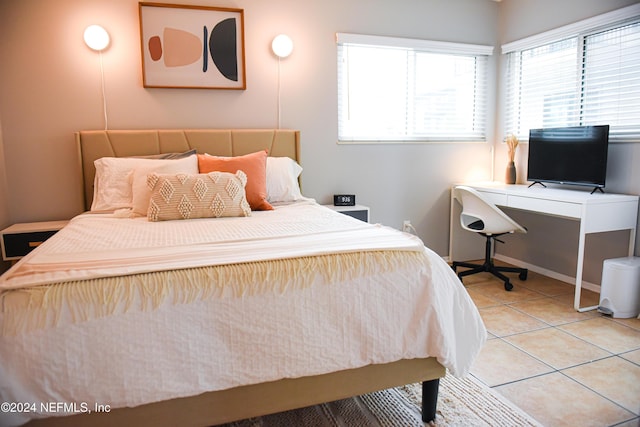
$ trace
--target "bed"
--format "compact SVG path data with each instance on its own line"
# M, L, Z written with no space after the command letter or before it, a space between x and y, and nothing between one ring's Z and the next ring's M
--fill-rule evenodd
M447 264L414 236L376 224L368 224L335 212L301 196L298 183L300 157L300 133L294 130L209 129L195 130L84 131L76 133L87 212L73 218L69 225L0 276L0 369L1 425L77 425L196 426L213 425L303 407L415 382L423 383L423 420L434 420L439 379L448 371L465 376L487 336L476 308ZM104 195L95 186L105 187L101 159L123 158L172 164L157 174L138 167L128 179L131 188L143 178L177 183L203 174L187 174L169 160L148 157L179 153L182 164L192 158L194 149L205 163L210 155L220 161L268 152L267 166L284 159L286 187L274 185L273 168L267 170L268 208L247 211L252 174L222 174L229 183L243 183L246 191L238 195L240 215L152 221L154 198L166 196L157 186L146 200L146 215L135 215L136 207L98 206ZM183 203L176 208L185 216Z

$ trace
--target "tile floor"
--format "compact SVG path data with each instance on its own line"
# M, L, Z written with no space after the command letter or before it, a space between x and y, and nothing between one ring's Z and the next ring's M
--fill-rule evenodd
M594 311L579 313L573 309L574 286L529 271L527 281L512 280L515 288L510 292L504 291L503 284L486 273L464 277L465 286L477 306L489 333L489 338L471 370L471 374L510 400L546 427L575 426L601 426L640 427L640 319L614 319ZM582 306L597 305L600 294L583 290Z

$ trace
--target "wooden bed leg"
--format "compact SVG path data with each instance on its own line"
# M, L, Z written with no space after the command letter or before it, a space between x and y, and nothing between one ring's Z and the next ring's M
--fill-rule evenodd
M424 423L429 423L435 420L436 416L437 402L439 386L439 379L433 379L435 380L426 381L422 382L422 419Z

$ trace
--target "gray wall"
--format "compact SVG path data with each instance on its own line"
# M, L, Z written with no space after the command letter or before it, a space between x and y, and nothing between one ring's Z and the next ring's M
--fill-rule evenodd
M81 189L73 131L103 128L99 56L85 46L81 37L85 27L96 22L111 32L112 44L103 55L109 123L109 129L196 127L277 127L277 60L269 49L272 38L279 33L287 33L294 41L294 53L281 63L282 81L282 127L300 129L302 137L303 193L327 204L334 193L356 193L358 203L370 205L372 221L400 228L404 219L410 219L427 246L444 256L448 253L449 189L453 183L474 179L492 179L492 166L497 180L503 178L506 155L503 144L496 143L495 129L501 129L499 113L490 118L489 144L337 145L336 33L349 32L492 45L497 47L490 69L490 111L498 111L499 44L632 3L620 0L553 0L393 0L274 0L270 1L232 0L203 1L173 0L169 3L198 4L244 8L245 16L247 91L168 89L146 89L142 87L137 0L1 0L0 5L0 58L11 58L0 62L0 113L4 150L4 163L8 192L3 195L0 175L0 223L66 219L82 211ZM640 193L626 174L633 159L638 160L639 144L613 148L611 190Z

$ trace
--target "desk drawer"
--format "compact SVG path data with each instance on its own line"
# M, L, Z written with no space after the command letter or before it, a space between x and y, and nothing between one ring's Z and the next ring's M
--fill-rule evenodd
M526 197L509 195L507 206L513 208L526 210L571 218L581 218L581 204L554 200L548 200Z
M480 191L480 192L484 198L485 198L496 205L501 206L507 206L507 195L505 194L496 193L488 191Z

